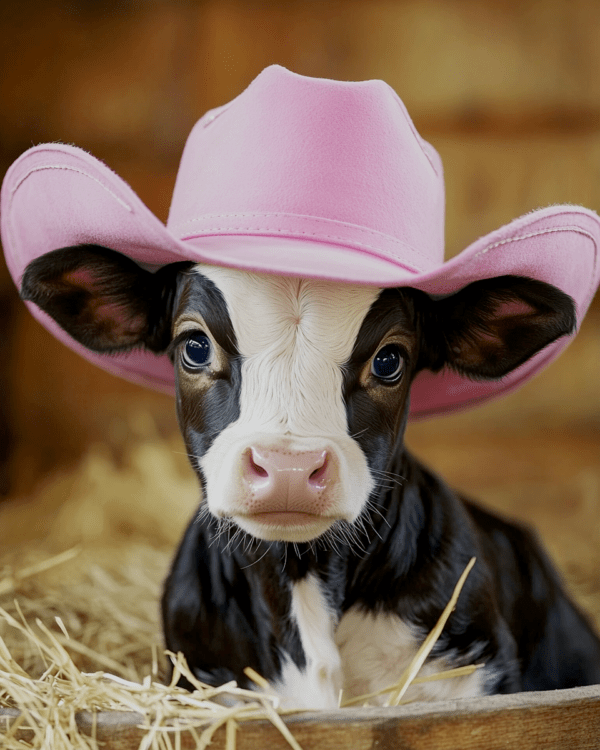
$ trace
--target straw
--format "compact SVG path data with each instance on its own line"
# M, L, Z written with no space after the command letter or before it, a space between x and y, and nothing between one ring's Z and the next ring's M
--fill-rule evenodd
M138 550L138 558L128 551L131 568L122 570L121 581L108 571L92 565L75 589L85 598L74 607L62 585L42 581L56 566L73 561L80 551L74 549L25 566L10 576L17 586L18 600L8 601L0 609L0 705L18 708L21 714L1 737L2 749L97 750L97 741L80 730L75 716L81 711L126 711L140 716L144 733L142 750L175 750L181 746L181 732L191 732L199 749L208 747L216 732L224 728L226 750L235 750L237 736L247 720L269 720L294 750L302 750L281 716L291 712L282 709L267 680L250 667L244 672L261 690L240 689L234 681L214 688L198 680L181 654L164 653L173 664L173 678L168 686L159 680L158 649L152 628L159 625L142 617L139 605L145 598L157 600L159 594L146 575L139 575L136 566L147 569L147 551ZM471 561L459 580L446 609L398 683L376 693L344 701L343 706L364 703L388 692L397 703L412 683L470 675L480 664L418 678L417 674L446 623L475 560ZM109 653L124 650L123 641L134 638L139 640L135 651L146 652L145 660L124 666ZM131 580L141 581L138 601L128 607L122 599L131 599ZM181 675L195 688L191 693L175 686ZM110 613L120 610L119 623L111 622ZM70 623L79 629L79 640L70 631ZM35 614L39 608L53 627ZM94 623L84 610L89 609L98 620ZM92 665L93 671L84 671L83 665ZM137 616L129 615L136 608Z
M414 658L405 670L395 690L389 698L386 705L394 706L399 704L406 691L415 678L441 634L446 623L455 607L466 580L476 561L474 557L470 560L455 587L452 595L435 626L425 639Z

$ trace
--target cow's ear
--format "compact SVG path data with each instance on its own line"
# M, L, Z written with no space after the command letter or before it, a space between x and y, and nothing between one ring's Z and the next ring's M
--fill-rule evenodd
M124 351L141 346L155 352L164 351L169 344L171 323L178 276L189 264L179 263L166 266L155 273L147 271L122 254L110 249L94 245L82 245L54 250L38 258L28 265L22 279L21 298L34 303L50 316L76 340L91 350L106 353Z
M432 302L429 315L425 317L424 334L436 344L428 349L433 355L426 365L437 371L445 365L460 373L476 379L494 379L504 376L549 344L562 336L573 332L576 325L576 314L574 302L569 296L552 285L525 277L503 276L472 283L455 294Z

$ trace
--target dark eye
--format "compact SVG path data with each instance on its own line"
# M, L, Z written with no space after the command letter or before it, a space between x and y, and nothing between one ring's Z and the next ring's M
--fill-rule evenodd
M394 344L388 344L379 350L373 359L371 367L371 373L378 378L386 382L396 382L401 378L404 368L404 360L400 348Z
M212 356L212 347L209 339L205 334L199 333L194 333L188 337L185 341L181 357L183 365L189 369L195 370L203 367L210 363Z

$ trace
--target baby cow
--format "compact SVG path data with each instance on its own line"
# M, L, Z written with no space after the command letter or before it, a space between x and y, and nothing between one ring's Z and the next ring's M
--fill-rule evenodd
M494 516L456 494L408 453L403 444L412 380L420 370L448 368L475 379L501 378L576 325L573 300L552 286L523 277L505 276L477 281L450 296L434 298L412 288L385 289L179 263L151 273L113 250L91 245L59 249L31 262L22 280L22 296L47 312L75 339L94 351L118 353L136 347L169 353L175 367L178 417L186 446L204 493L200 511L188 527L166 582L162 608L167 648L183 652L196 677L213 685L233 679L248 687L243 669L249 665L265 677L288 706L329 708L337 706L340 687L348 697L372 692L395 682L438 618L470 557L478 558L456 608L424 668L425 673L476 662L486 665L470 676L412 687L412 697L429 700L600 683L600 643L587 621L566 594L552 566L529 531Z

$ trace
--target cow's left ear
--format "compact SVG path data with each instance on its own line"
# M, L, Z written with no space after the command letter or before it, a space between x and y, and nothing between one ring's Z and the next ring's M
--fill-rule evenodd
M111 249L94 245L83 245L58 249L41 256L28 265L22 278L21 299L33 302L51 317L76 340L91 350L104 353L126 351L136 347L144 347L155 352L163 352L171 340L171 321L179 274L190 263L177 263L165 266L155 273L143 269L128 257Z
M492 379L504 376L549 344L562 336L573 332L576 325L576 311L572 298L552 285L525 277L504 276L475 282L447 297L433 301L424 321L425 337L436 344L429 349L431 361L423 365L438 370L445 365L472 378Z

